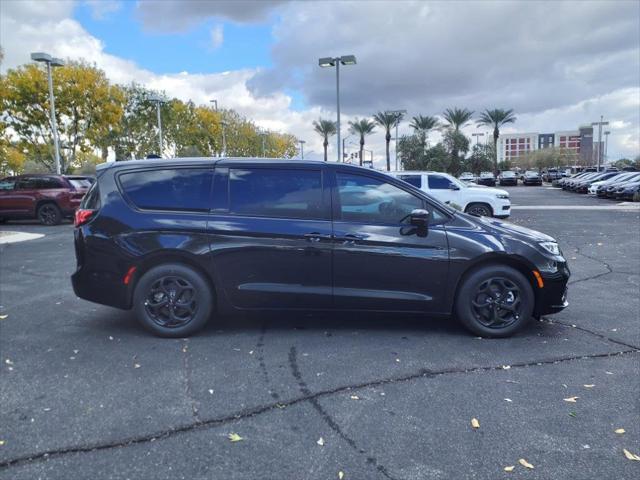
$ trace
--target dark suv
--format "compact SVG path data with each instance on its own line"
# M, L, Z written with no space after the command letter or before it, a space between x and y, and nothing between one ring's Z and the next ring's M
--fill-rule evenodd
M0 221L5 221L9 219L29 219L36 218L44 225L58 225L64 217L72 217L85 194L91 185L90 177L80 176L70 176L39 174L33 174L8 177L0 180Z
M557 312L567 306L566 293L569 270L554 238L526 228L488 218L467 215L446 206L407 183L375 171L350 165L305 161L237 159L175 159L120 162L99 166L96 180L76 214L75 244L78 267L71 280L78 297L124 309L133 309L143 325L157 335L172 337L186 336L202 328L213 313L266 309L418 312L427 315L454 315L470 330L482 336L509 336L524 326L531 317Z

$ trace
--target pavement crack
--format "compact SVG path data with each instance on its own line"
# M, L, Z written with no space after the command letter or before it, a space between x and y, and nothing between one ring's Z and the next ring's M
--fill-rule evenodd
M568 282L568 285L571 285L579 283L596 279L610 274L615 273L612 267L606 262L602 260L592 256L586 254L582 252L580 247L574 245L573 247L576 254L580 255L604 266L607 271L584 278Z
M183 354L183 366L185 390L185 394L191 406L192 414L193 417L196 422L201 422L199 415L198 403L193 395L191 378L192 374L189 349L189 339L185 338L181 349Z
M636 350L640 351L640 346L638 346L615 339L610 337L606 335L590 329L573 324L566 323L558 320L554 320L543 316L544 321L550 324L556 324L564 326L569 328L573 328L598 337L602 339L606 340L612 343L630 348Z
M403 375L371 380L366 382L340 386L311 393L307 386L305 391L301 390L302 396L286 400L245 409L225 416L206 419L200 419L193 422L141 436L132 437L110 442L87 444L43 451L0 461L0 470L24 464L41 461L55 457L78 453L87 453L131 446L165 439L178 435L204 429L216 427L246 419L306 402L351 391L442 376L497 371L503 371L503 365L493 365L465 368L460 367L437 370L422 369L416 372ZM583 360L609 358L626 355L639 354L640 350L634 348L620 351L604 353L561 357L511 364L511 369L526 368Z
M264 356L264 345L265 337L267 330L267 322L268 321L264 320L261 327L260 334L257 344L256 343L257 358L261 372L270 395L273 399L278 400L279 398L279 394L271 389L270 386L271 385L270 378L266 364Z
M299 388L303 396L307 397L310 403L327 425L355 451L365 456L368 453L363 449L358 447L357 443L343 431L339 424L335 420L322 406L319 402L317 397L312 394L303 378L298 365L297 358L297 351L295 347L291 347L289 354L289 362L292 374L298 383ZM367 456L367 462L371 464L383 475L387 478L393 479L386 468L373 456Z

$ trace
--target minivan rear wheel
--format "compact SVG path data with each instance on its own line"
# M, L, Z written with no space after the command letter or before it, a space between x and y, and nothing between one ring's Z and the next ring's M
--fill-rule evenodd
M212 311L213 297L209 283L200 273L188 266L180 264L166 264L154 267L144 273L135 287L133 303L133 308L138 319L145 328L155 334L162 337L188 337L203 328L208 320Z
M518 331L528 323L532 316L535 300L533 290L528 280L519 272L511 267L498 265L483 266L467 276L460 287L457 295L455 309L457 317L467 329L481 336L488 337L507 337Z

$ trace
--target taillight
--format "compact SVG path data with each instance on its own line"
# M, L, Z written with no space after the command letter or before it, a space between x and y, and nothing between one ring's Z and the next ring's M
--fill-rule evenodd
M77 209L75 212L74 223L74 227L78 227L88 222L92 217L96 211L91 209Z

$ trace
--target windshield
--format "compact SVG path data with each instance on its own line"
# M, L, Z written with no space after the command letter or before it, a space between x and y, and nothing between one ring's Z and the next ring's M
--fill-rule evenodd
M538 173L537 171L527 171L526 170L525 175L531 176L535 176L539 174Z
M506 178L514 177L515 175L515 173L511 171L504 171L503 173L502 171L502 176Z

